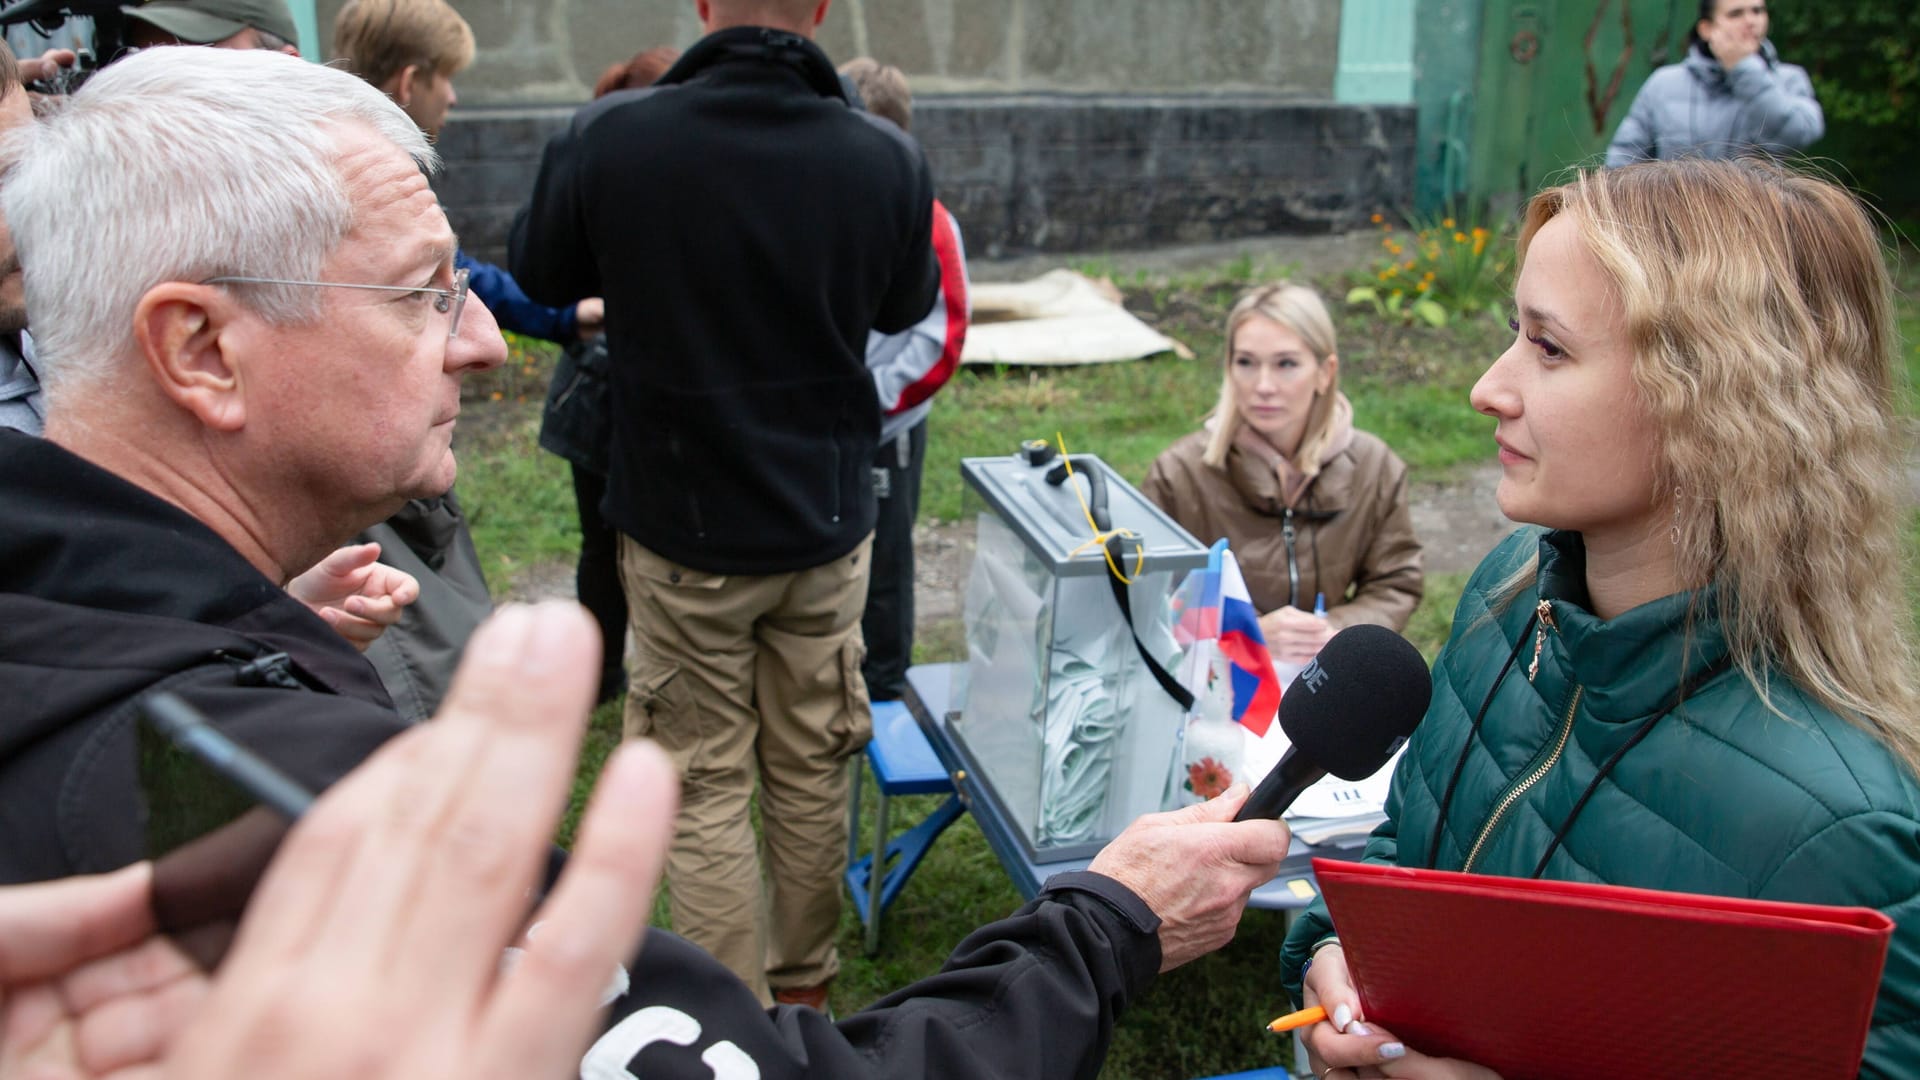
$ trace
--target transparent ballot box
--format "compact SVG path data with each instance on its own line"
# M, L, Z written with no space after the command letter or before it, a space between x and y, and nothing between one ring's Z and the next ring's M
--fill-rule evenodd
M1142 660L1142 647L1170 670L1179 656L1168 613L1168 599L1189 571L1207 564L1206 548L1094 456L1075 454L1072 477L1048 483L1061 458L1029 463L1034 454L963 460L963 523L973 524L971 565L960 585L967 657L955 681L949 725L960 754L1036 862L1090 856L1138 816L1175 804L1169 784L1184 713ZM1107 554L1090 519L1103 503L1113 527L1130 533L1120 543L1133 632L1116 596Z

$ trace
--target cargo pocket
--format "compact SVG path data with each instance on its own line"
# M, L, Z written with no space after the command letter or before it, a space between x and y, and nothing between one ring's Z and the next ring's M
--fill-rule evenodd
M862 669L866 653L864 641L856 632L841 647L839 660L844 704L833 730L836 756L846 758L858 753L870 741L872 734L871 704Z
M671 742L676 734L692 727L687 695L679 664L642 656L630 681L630 690L623 714L623 736L629 739L642 737L651 738L672 752Z

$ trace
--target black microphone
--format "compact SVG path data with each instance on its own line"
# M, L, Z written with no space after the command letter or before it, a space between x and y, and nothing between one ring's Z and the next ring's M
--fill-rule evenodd
M1377 625L1358 624L1337 632L1283 694L1278 720L1291 744L1282 759L1254 790L1234 820L1278 818L1306 789L1328 773L1354 782L1376 773L1413 732L1427 709L1433 688L1425 661L1411 643L1393 631Z

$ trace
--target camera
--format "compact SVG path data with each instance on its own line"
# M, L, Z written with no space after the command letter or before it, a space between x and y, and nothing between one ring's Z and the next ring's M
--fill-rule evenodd
M45 34L50 34L75 17L91 24L92 48L76 48L79 59L72 68L61 70L50 78L28 83L27 90L38 93L64 95L77 89L96 71L117 59L126 52L126 18L121 9L121 0L17 0L0 7L0 30L26 24Z

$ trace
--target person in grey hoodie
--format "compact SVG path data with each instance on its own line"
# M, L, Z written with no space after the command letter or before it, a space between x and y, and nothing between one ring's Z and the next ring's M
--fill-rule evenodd
M1608 148L1605 165L1613 167L1637 161L1689 156L1722 158L1757 149L1776 156L1808 147L1824 133L1824 117L1805 68L1781 62L1767 37L1768 19L1765 0L1700 0L1699 18L1689 38L1690 46L1682 63L1659 67L1642 87Z

